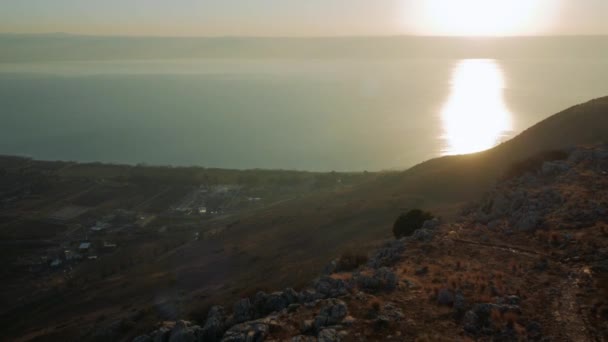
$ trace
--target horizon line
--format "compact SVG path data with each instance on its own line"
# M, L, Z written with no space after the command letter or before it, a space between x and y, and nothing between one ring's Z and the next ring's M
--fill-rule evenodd
M501 39L524 38L581 38L592 37L596 38L603 37L608 37L608 33L588 34L541 34L519 35L442 35L400 34L381 34L359 35L287 35L283 36L279 35L155 35L121 34L96 34L82 33L60 32L38 32L34 33L28 32L0 32L0 36L58 36L90 38L145 38L186 39L324 39L373 38L440 38L463 39Z

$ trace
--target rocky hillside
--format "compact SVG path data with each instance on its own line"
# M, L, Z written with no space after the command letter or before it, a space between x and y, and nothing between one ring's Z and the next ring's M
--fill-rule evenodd
M523 165L513 177L502 181L480 200L470 205L458 219L450 222L428 221L410 237L388 243L370 256L367 263L353 271L339 272L335 261L328 266L326 274L317 279L311 287L300 292L290 289L272 293L259 292L255 296L238 300L232 308L213 307L202 325L184 321L162 323L150 334L137 337L135 341L396 341L608 341L608 145L595 145L563 151L559 160L537 160Z

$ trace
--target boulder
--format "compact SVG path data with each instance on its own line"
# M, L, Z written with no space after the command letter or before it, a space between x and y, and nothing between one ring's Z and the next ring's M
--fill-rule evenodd
M433 238L435 234L435 231L428 229L417 229L412 236L412 239L422 242L430 242Z
M274 292L266 297L266 301L264 305L264 314L268 314L280 311L286 308L288 305L286 298L283 296L283 292Z
M132 342L153 342L152 338L148 335L142 335L135 337Z
M397 286L398 282L397 275L388 268L384 267L379 269L375 270L373 276L370 276L362 274L356 274L354 278L358 286L363 289L371 292L375 292L384 290L386 291L390 291L394 290Z
M437 229L440 225L440 222L438 218L433 218L433 219L425 221L423 224L422 229L433 230Z
M324 329L318 333L318 342L337 342L341 341L341 339L339 335L335 329Z
M375 269L387 266L392 266L401 259L402 255L405 250L406 244L405 245L406 238L404 238L399 240L390 242L386 244L381 248L375 251L368 261L367 265L370 267Z
M253 314L253 307L249 298L244 298L239 300L234 304L233 309L233 320L234 324L238 324L254 319Z
M202 337L202 329L198 326L192 326L189 322L183 321L178 321L173 328L170 333L169 338L169 342L195 342L199 341Z
M213 342L220 341L223 335L226 330L226 314L224 308L220 306L213 306L210 310L205 324L202 329L201 334L205 341Z
M541 168L541 174L544 176L553 176L561 174L566 172L570 170L570 166L567 162L563 161L546 161L548 162L544 162Z
M241 323L230 328L225 334L221 342L263 342L268 335L269 331L269 326L265 322L261 321L255 321L253 322Z
M168 327L164 326L154 331L150 334L150 336L153 342L167 342L169 338L169 336L171 329Z
M315 288L316 292L320 294L325 298L334 298L342 296L347 295L351 286L341 279L335 279L328 276L322 276L315 284Z
M308 303L312 303L318 300L323 298L323 295L318 293L317 292L313 290L308 289L299 293L298 298L300 303L304 303L304 304Z
M291 339L291 342L317 342L317 338L315 337L303 335L299 335L294 337Z
M282 295L284 299L288 306L292 304L300 302L299 301L299 295L297 291L296 291L292 288L288 288L284 290Z
M474 335L478 334L479 331L481 327L479 320L479 318L475 313L474 311L470 310L465 313L462 323L464 330L469 333Z
M437 297L437 304L443 306L450 306L454 304L454 294L448 289L443 289L439 290Z

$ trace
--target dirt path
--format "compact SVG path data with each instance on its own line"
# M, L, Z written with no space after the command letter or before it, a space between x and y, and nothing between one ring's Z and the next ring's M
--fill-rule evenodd
M595 341L599 342L603 341L600 337L594 334L585 316L581 312L577 299L578 287L578 280L576 274L563 280L559 286L560 292L558 298L555 300L551 309L557 325L560 326L566 340L575 342L582 341Z
M562 280L557 288L559 289L559 293L551 305L551 313L560 332L560 336L564 341L579 342L589 341L598 342L602 342L602 338L595 333L585 316L581 311L580 307L577 301L578 286L579 280L577 275L582 273L577 271L571 272L570 276ZM535 251L507 245L487 243L452 238L451 240L456 243L495 249L505 251L524 256L537 258L542 257L550 258L555 262L564 265L560 259L541 253Z

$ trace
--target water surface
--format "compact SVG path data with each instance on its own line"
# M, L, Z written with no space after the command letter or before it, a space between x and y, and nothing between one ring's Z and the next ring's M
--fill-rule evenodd
M278 60L181 60L0 63L0 153L25 155L44 159L185 165L233 168L273 168L319 170L376 170L408 167L424 160L444 154L465 153L488 148L554 113L580 102L608 94L608 61L588 59L562 59L556 60L516 59L402 59L387 60L338 59Z

